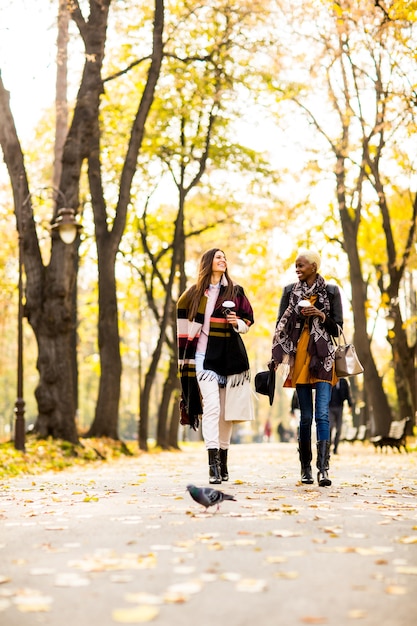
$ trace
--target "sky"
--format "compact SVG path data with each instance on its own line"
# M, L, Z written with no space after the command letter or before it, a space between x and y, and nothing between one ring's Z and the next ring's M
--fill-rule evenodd
M12 110L20 139L31 135L36 122L40 117L42 110L54 100L55 76L55 39L56 35L54 27L55 19L53 4L42 0L36 2L27 0L0 0L0 69L4 85L10 93ZM22 20L22 11L26 16Z

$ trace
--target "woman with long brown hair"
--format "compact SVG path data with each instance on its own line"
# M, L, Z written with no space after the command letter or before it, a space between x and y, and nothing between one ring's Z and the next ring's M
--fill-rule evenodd
M233 423L254 419L251 395L249 362L246 350L240 335L246 333L254 322L253 311L242 287L234 283L228 275L226 255L220 248L213 248L202 254L199 266L197 281L180 296L177 306L177 330L179 366L182 392L182 402L191 427L197 428L202 415L202 434L208 454L209 483L220 483L229 479L227 462Z

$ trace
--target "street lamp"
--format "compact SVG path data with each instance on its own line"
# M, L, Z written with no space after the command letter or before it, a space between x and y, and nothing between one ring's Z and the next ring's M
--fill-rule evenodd
M77 222L75 217L75 213L74 209L70 208L61 208L58 212L57 216L54 222L51 227L53 229L57 229L59 233L60 238L64 243L69 244L73 243L81 226Z
M25 406L23 384L23 318L24 314L23 293L23 228L21 233L19 233L18 242L18 255L19 253L18 268L19 273L18 282L18 335L17 376L17 396L14 409L15 419L14 444L16 450L25 451ZM67 244L73 243L81 226L76 220L74 208L61 208L58 212L55 220L51 227L52 230L56 229L62 241ZM27 202L28 198L22 206Z

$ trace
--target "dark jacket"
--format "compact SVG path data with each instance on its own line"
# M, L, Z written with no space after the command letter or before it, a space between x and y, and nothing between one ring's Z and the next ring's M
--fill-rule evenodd
M343 311L339 287L332 284L327 284L326 288L328 295L330 307L330 312L323 324L328 333L334 337L338 336L337 324L343 329ZM295 283L292 283L284 287L280 303L277 321L278 322L282 316L289 304L290 296L291 291ZM317 303L317 308L321 311L320 303ZM309 320L310 327L312 325L312 316Z
M337 385L332 388L332 393L329 406L342 407L345 400L348 402L349 407L352 407L353 404L349 384L346 379L340 378Z

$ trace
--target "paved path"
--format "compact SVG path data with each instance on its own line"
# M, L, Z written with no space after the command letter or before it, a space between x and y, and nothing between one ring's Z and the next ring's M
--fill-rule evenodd
M112 626L119 623L143 623L151 619L154 626L269 626L311 624L378 626L412 626L417 621L417 454L377 453L370 446L342 444L339 455L331 460L332 487L300 486L296 444L236 444L230 451L230 481L219 488L235 495L237 502L223 502L219 512L204 513L184 489L189 482L207 486L206 452L198 445L184 451L154 454L33 477L24 477L0 482L0 626Z

